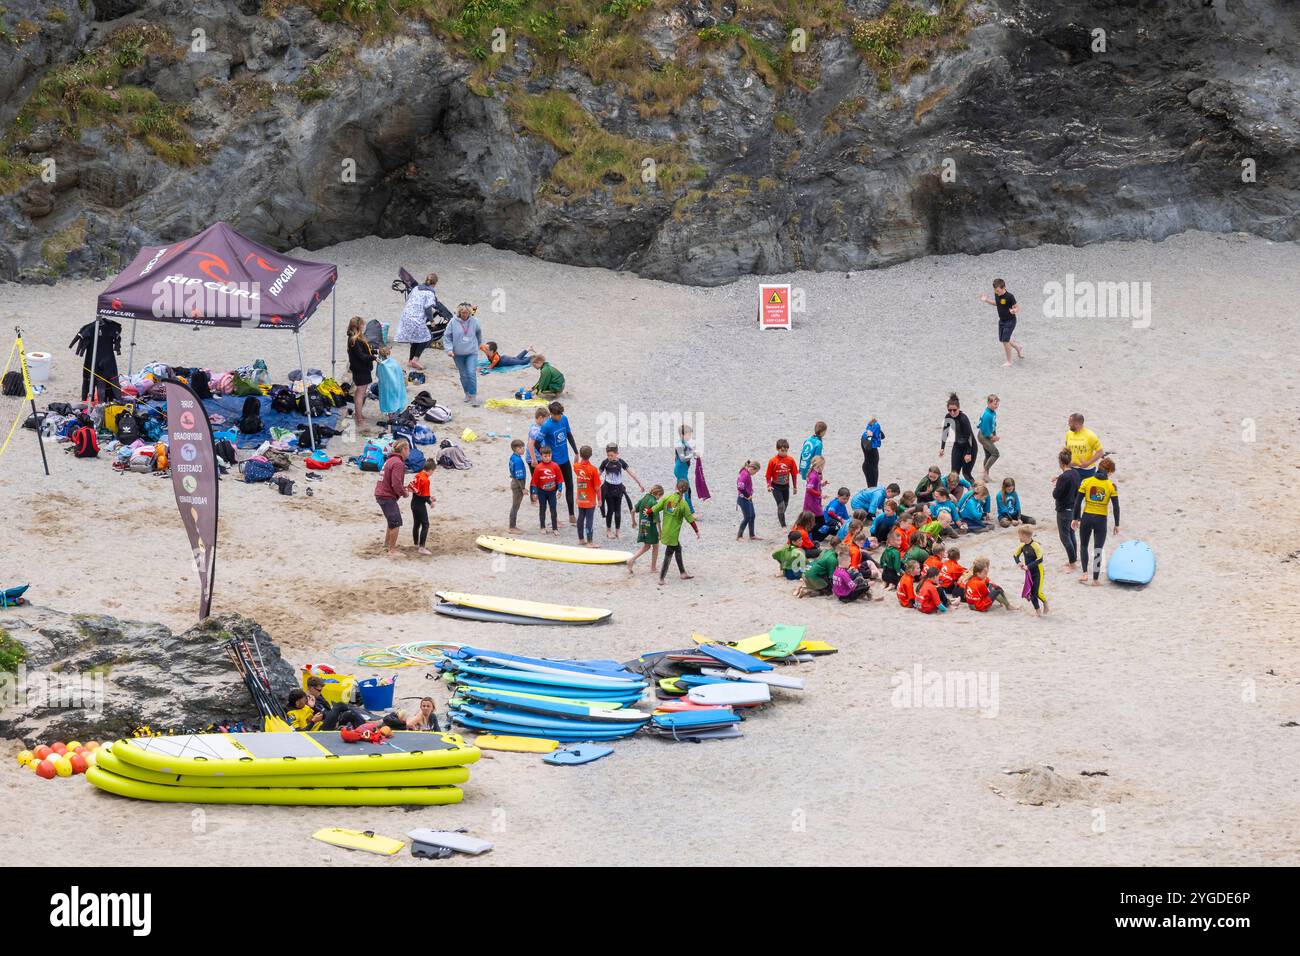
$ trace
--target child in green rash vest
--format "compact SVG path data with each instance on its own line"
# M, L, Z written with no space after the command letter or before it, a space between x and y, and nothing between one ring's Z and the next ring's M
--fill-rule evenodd
M652 551L652 573L657 570L660 536L659 517L654 507L664 494L662 485L656 484L634 504L634 508L637 520L637 542L642 546L627 562L629 574L633 573L634 562L648 551Z
M918 530L914 535L910 547L903 556L903 564L914 561L921 565L929 556L930 541L928 535Z
M801 538L798 532L789 532L787 544L773 553L771 557L779 563L781 572L787 580L798 580L801 576L800 566L806 563L806 557L802 549L799 545Z
M796 597L818 596L830 593L831 581L839 562L836 552L831 549L824 549L808 565L804 573L803 582L795 593Z
M563 392L565 385L565 378L560 372L547 362L544 355L536 354L531 361L531 365L539 371L539 378L533 389L534 395L541 398L555 398Z
M901 577L903 563L901 554L898 546L901 539L897 531L891 531L887 539L887 545L881 555L879 563L882 570L882 578L887 590L896 588Z
M679 479L674 493L666 496L653 506L652 511L663 514L661 537L665 547L664 558L660 568L660 586L664 583L670 560L675 557L680 576L685 581L693 577L685 571L680 543L681 526L685 523L689 523L699 539L698 526L686 496L689 490L689 482Z

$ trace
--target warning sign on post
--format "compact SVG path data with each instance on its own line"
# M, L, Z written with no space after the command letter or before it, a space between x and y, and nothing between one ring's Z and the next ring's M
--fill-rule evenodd
M764 284L759 287L758 319L761 329L783 329L788 331L792 329L790 302L790 288L789 284L777 285Z

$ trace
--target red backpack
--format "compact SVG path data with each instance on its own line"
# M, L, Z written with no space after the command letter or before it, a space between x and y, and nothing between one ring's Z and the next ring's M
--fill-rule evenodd
M88 425L82 425L74 430L70 437L73 445L75 458L87 458L98 457L99 447L95 428Z

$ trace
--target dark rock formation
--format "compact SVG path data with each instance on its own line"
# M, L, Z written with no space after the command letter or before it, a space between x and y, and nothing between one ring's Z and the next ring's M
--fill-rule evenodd
M297 682L296 670L282 659L278 646L255 622L237 615L219 615L176 635L160 624L122 621L107 616L67 615L49 610L6 616L5 628L26 650L25 683L4 674L6 693L0 697L0 739L21 739L29 746L61 740L113 740L146 726L158 731L196 731L235 720L261 720L242 679L219 645L230 637L239 637L259 647L266 672L277 695L284 696Z
M1158 239L1188 229L1247 231L1279 240L1300 238L1300 6L1288 0L994 0L969 6L970 31L904 78L879 76L842 32L815 32L799 82L766 82L736 44L698 45L699 31L737 23L734 4L688 0L648 15L638 34L666 62L687 49L700 86L674 110L643 110L615 83L596 84L576 67L540 69L527 43L519 40L486 81L421 20L372 37L283 0L262 13L257 3L213 0L181 5L168 0L56 1L65 18L56 23L38 14L50 0L6 0L5 23L39 22L39 36L0 51L0 119L10 122L42 73L131 23L159 24L181 45L202 29L206 50L149 56L124 79L153 91L164 104L189 104L188 128L200 148L194 165L178 166L94 127L57 140L41 127L11 140L11 156L35 162L52 155L62 171L56 184L33 183L0 200L0 278L48 276L47 240L75 224L86 231L85 248L67 258L68 273L108 273L145 241L177 239L221 218L277 247L316 247L371 234L486 243L558 261L625 269L658 278L711 286L748 273L869 268L923 255L1121 239ZM556 174L564 155L546 138L522 131L511 96L569 93L602 128L631 149L672 150L680 175L668 186L640 186L612 167L588 191L565 188ZM786 39L781 24L748 21L753 37L779 50ZM844 6L857 17L876 17L889 6L884 0L852 0ZM1094 30L1105 31L1105 51L1097 51ZM1243 162L1253 165L1255 181L1243 181Z

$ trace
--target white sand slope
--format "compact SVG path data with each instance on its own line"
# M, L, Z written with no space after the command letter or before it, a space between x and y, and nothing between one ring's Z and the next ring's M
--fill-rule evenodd
M5 759L0 778L8 825L0 829L0 856L14 863L237 864L295 861L398 865L309 843L319 826L360 827L399 837L414 825L466 826L498 847L474 865L676 862L726 864L1263 864L1300 862L1300 760L1300 653L1300 522L1297 518L1296 245L1192 233L1158 244L1132 243L933 258L867 274L791 275L808 302L791 335L754 329L754 280L704 291L421 240L351 242L314 255L340 264L340 330L353 313L395 322L400 301L388 287L398 265L441 273L444 299L477 301L486 334L510 351L536 345L568 376L568 411L579 441L595 444L600 423L623 414L693 415L714 499L702 507L701 539L684 538L690 582L619 571L495 557L474 548L475 535L503 531L509 503L505 442L468 445L473 471L434 474L433 558L383 558L371 476L339 469L306 497L224 482L215 608L260 620L299 662L323 659L335 644L443 638L531 654L619 657L688 644L692 631L733 639L791 622L842 650L798 670L809 688L744 722L745 739L696 746L637 738L590 767L551 768L532 755L492 754L475 767L463 805L421 811L160 806L112 798L77 780L42 781ZM779 542L771 498L758 494L760 544L735 542L734 475L746 456L766 461L778 436L798 448L818 418L829 421L827 487L862 487L858 435L870 414L883 422L882 477L909 487L936 461L945 394L956 389L974 420L990 391L1001 395L1002 458L993 475L1016 477L1026 512L1043 518L1051 617L958 610L939 620L897 607L796 599L768 556ZM1 582L31 581L36 605L185 625L195 613L196 589L169 482L52 452L52 477L42 477L31 432L21 432L0 462ZM1069 412L1082 411L1118 460L1125 535L1150 541L1161 569L1145 591L1082 587L1062 573L1048 487ZM98 282L0 288L0 329L23 323L30 346L56 354L50 399L71 399L80 376L66 342L91 315ZM277 381L296 363L290 334L224 333L142 324L136 360L226 368L264 357ZM437 588L614 608L613 623L597 629L522 628L451 621L429 611ZM1154 309L1149 329L1121 319L1043 318L1044 285L1075 280L1151 282ZM997 692L995 714L957 706L898 707L892 678L923 672L972 672ZM457 413L453 431L526 433L527 415L462 406L449 359L429 352L430 390ZM1019 298L1024 364L1004 370L993 310L977 300L998 274ZM1019 595L1012 531L960 541L963 563L988 555L995 580ZM646 483L671 479L671 449L630 447L623 454ZM304 331L309 363L328 363L328 313ZM397 696L446 692L415 668L400 673ZM484 379L481 394L505 396L530 378L526 371ZM504 313L492 312L494 290L504 290ZM17 405L0 399L6 426Z

